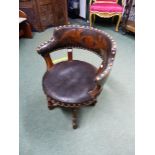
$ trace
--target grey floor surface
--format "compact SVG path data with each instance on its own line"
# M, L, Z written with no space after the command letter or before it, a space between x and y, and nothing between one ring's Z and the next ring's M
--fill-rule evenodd
M20 39L20 45L19 49L20 60L19 64L20 68L20 139L20 155L134 155L134 51L135 41L133 36L123 34L114 32L114 27L95 26L98 28L103 30L111 35L117 43L117 53L115 62L111 73L104 87L104 89L98 99L98 104L94 107L90 107L84 108L79 111L79 128L75 130L72 129L71 122L71 113L68 111L59 109L55 109L51 111L48 110L45 96L43 93L41 83L42 77L46 69L45 64L41 56L38 55L35 51L36 47L41 43L50 39L52 35L53 29L50 28L41 33L33 33L33 39ZM88 54L88 52L75 49L74 56L75 59L81 59L92 63L99 66L100 60L95 54ZM62 51L57 53L53 53L52 56L55 59L64 57L66 51Z

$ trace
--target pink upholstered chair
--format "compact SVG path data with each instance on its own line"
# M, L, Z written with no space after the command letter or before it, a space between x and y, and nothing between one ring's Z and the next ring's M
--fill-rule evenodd
M118 20L116 26L115 31L118 31L118 28L122 17L124 2L124 0L122 0L122 6L118 4L118 0L90 0L90 12L89 16L90 20L90 26L92 26L92 14L94 17L94 21L95 19L95 15L100 16L98 17L108 18L116 16L118 16Z

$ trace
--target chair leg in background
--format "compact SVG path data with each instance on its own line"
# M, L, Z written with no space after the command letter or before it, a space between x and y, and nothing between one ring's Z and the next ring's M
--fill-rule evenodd
M90 27L92 27L92 14L90 13L89 15Z
M26 22L22 24L21 27L23 29L24 33L23 37L28 38L32 38L32 34L31 27L29 23Z
M118 28L122 17L121 13L118 18L118 20L116 26L115 31L118 32Z

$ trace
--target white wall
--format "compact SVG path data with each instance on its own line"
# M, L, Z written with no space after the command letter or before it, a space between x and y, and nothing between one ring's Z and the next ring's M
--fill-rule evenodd
M80 17L86 18L86 0L80 0Z

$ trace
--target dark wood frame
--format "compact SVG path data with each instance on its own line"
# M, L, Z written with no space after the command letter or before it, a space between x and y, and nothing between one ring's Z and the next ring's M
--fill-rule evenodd
M61 102L52 98L51 97L46 95L47 97L48 103L48 107L51 111L55 107L68 108L72 110L72 114L73 120L72 118L73 129L77 128L77 117L76 113L78 109L84 106L86 106L95 105L97 101L97 97L100 93L102 91L102 87L106 80L109 74L112 67L116 52L116 44L112 37L103 31L94 28L75 25L65 25L55 28L52 39L42 44L37 48L37 52L42 55L45 60L46 64L48 70L52 69L53 65L54 65L50 56L50 52L53 52L57 50L67 48L68 50L68 61L72 61L73 58L72 53L72 49L73 47L85 49L91 51L100 56L103 61L97 71L96 76L96 81L97 85L95 89L90 92L89 92L92 98L92 99L86 102L73 104Z

